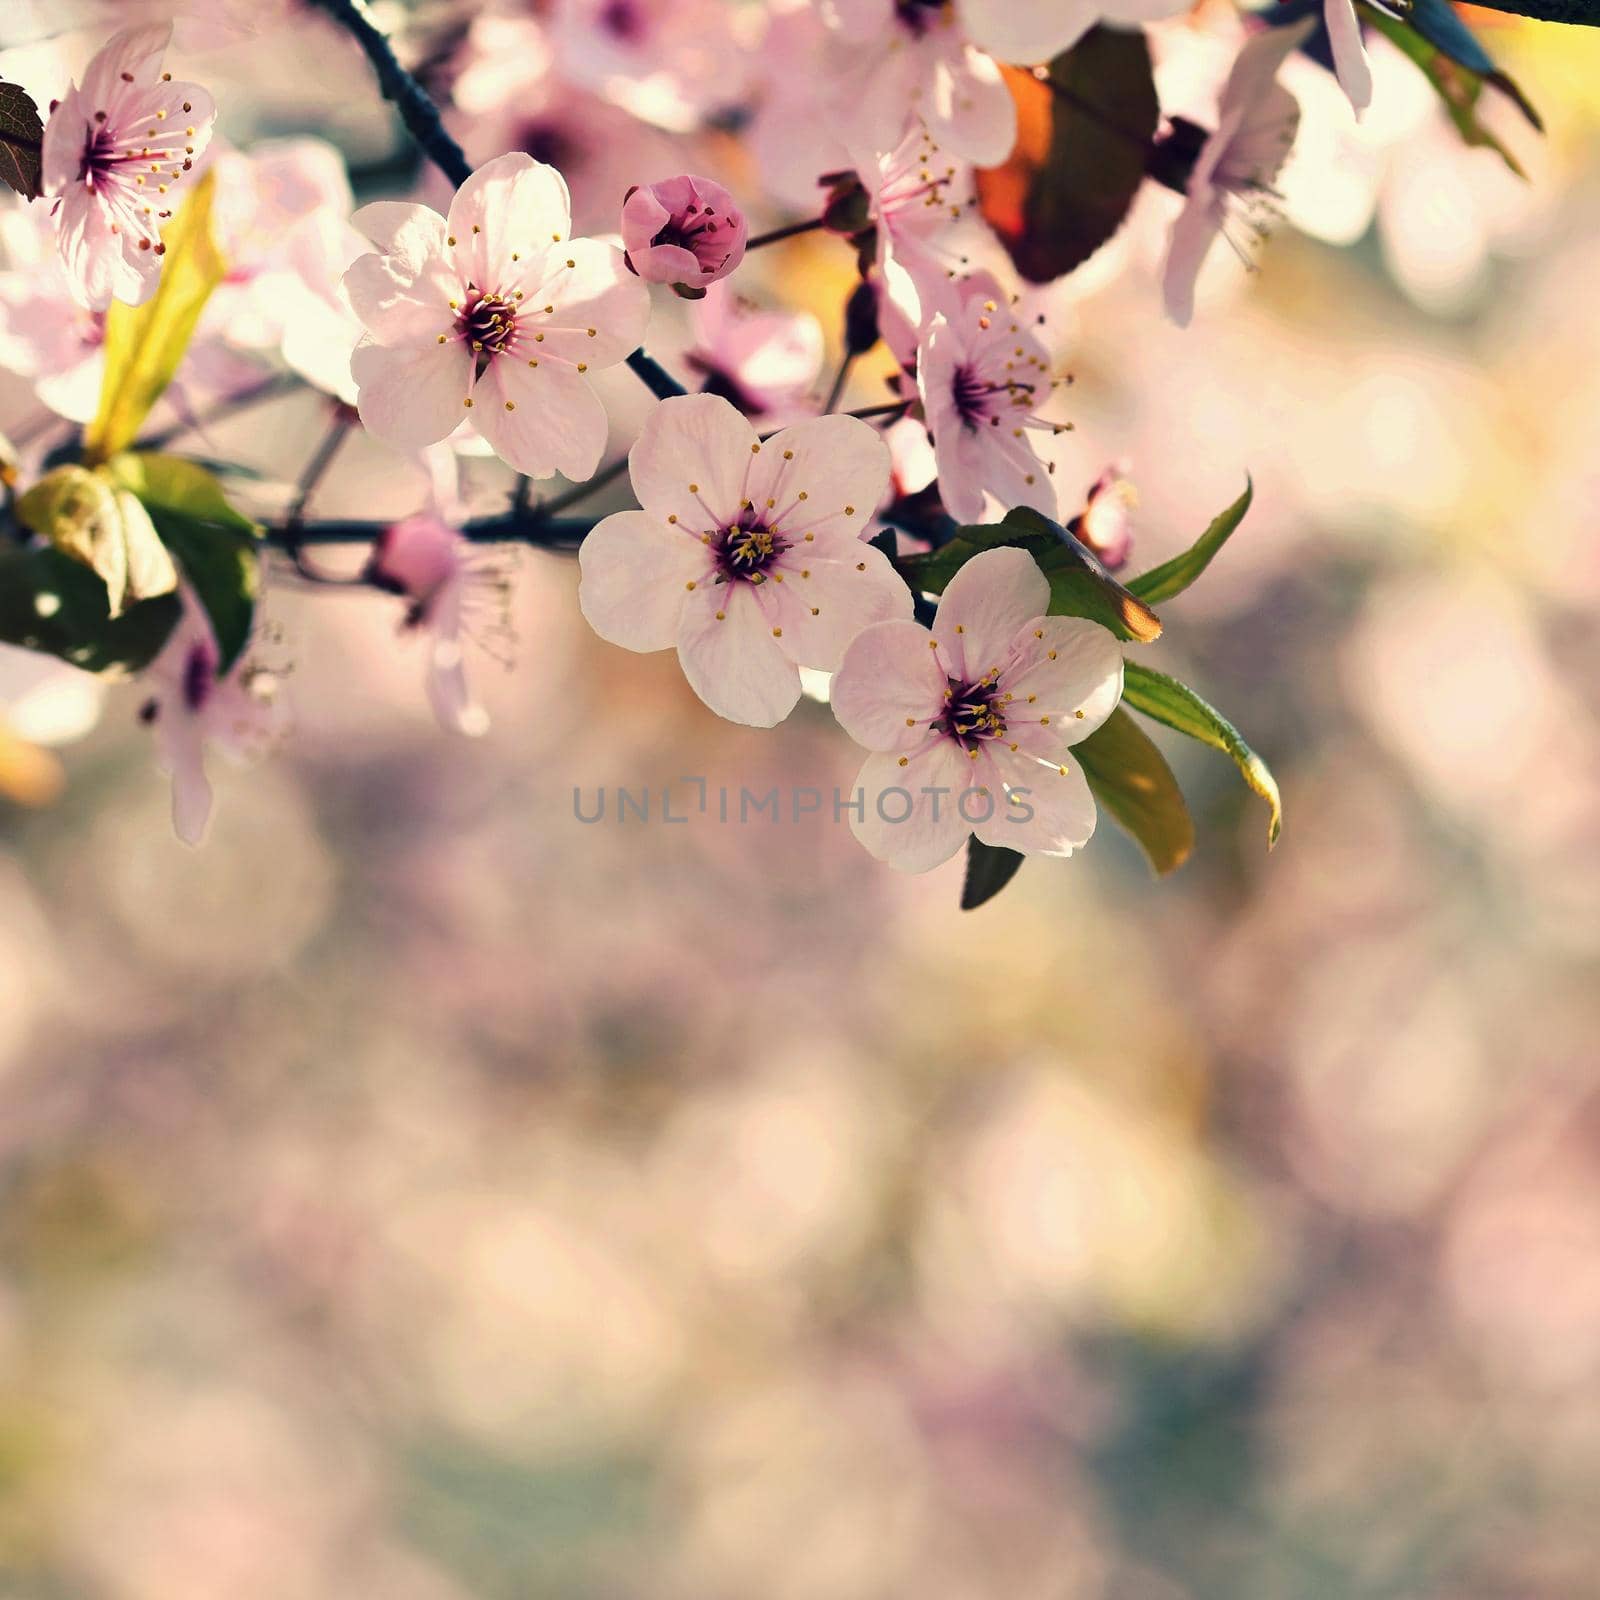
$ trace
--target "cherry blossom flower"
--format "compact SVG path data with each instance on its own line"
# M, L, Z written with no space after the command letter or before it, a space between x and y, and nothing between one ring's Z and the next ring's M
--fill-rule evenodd
M672 284L689 299L703 293L709 285L730 275L743 260L748 233L747 221L727 189L707 178L684 175L628 190L622 209L621 233L628 266L644 280Z
M719 396L698 395L666 400L650 415L628 459L640 510L617 513L601 521L580 546L580 606L600 637L642 653L675 646L690 686L713 711L735 722L771 727L788 715L800 693L800 667L833 671L850 640L868 623L911 615L911 595L886 558L861 536L887 488L888 449L868 423L837 414L808 419L762 442L746 419Z
M942 0L822 0L823 19L835 33L822 67L831 84L830 100L846 142L863 143L880 152L896 148L912 115L919 115L942 147L979 165L997 165L1008 157L1017 136L1015 105L994 60L973 46L951 7Z
M1293 144L1300 114L1297 100L1275 78L1285 57L1307 36L1308 22L1264 31L1248 41L1238 55L1219 100L1218 129L1199 145L1186 186L1186 202L1173 226L1164 272L1163 291L1167 314L1181 326L1187 326L1193 315L1195 286L1200 268L1216 237L1225 236L1248 265L1245 249L1226 232L1231 217L1242 210L1251 233L1260 235L1265 214L1277 197L1273 184ZM1200 137L1191 123L1176 124L1175 137Z
M351 356L361 418L371 433L401 449L415 450L445 438L465 416L506 463L529 476L587 479L597 467L607 436L606 415L585 374L619 363L641 342L649 312L648 289L625 268L620 250L598 240L570 239L567 187L555 169L521 154L507 154L480 167L455 194L447 219L426 206L381 201L364 207L353 219L381 251L360 257L344 276L345 290L369 337Z
M160 68L171 34L170 24L138 26L115 35L90 62L81 86L71 85L52 109L42 139L42 175L45 194L54 197L58 247L74 296L86 307L101 311L115 298L138 305L152 292L160 272L160 223L172 214L173 190L206 148L216 112L209 92L194 84L175 81Z
M1048 616L1049 584L1031 556L1012 547L984 551L964 565L943 593L931 630L911 621L891 620L867 628L851 643L831 684L831 704L844 731L872 753L856 780L863 807L850 818L854 834L872 855L903 871L924 872L947 860L973 832L986 844L1046 855L1069 855L1091 837L1097 813L1083 772L1066 752L1104 723L1122 695L1121 650L1110 632L1082 618Z
M950 315L936 313L918 356L918 387L937 462L941 498L951 515L962 521L978 521L990 496L1009 509L1026 504L1054 517L1058 504L1051 477L1054 465L1041 460L1027 437L1032 430L1060 433L1064 428L1037 415L1053 389L1048 351L1031 330L1023 327L992 277L978 275L960 285L960 306Z
M684 358L687 365L703 376L702 391L724 397L746 416L770 426L797 419L816 406L807 406L805 398L818 381L826 351L820 322L811 313L761 310L739 299L726 285L715 285L694 306L690 316L694 342Z
M188 587L181 585L182 614L170 638L140 679L150 691L140 710L140 720L153 729L162 768L171 776L175 832L187 845L200 844L212 809L212 790L205 768L205 748L212 744L237 761L247 761L265 752L281 733L284 719L276 674L241 658L219 676L220 652L208 617Z
M1336 76L1358 118L1371 104L1373 81L1362 38L1360 24L1353 0L1324 0L1324 19L1329 38Z
M1116 571L1126 564L1132 547L1131 510L1137 503L1136 491L1126 475L1125 464L1107 466L1088 491L1083 511L1071 522L1070 529L1080 541L1089 547L1108 570Z
M5 246L8 268L0 274L0 366L30 380L39 402L63 417L79 423L90 421L97 409L104 367L105 313L87 309L78 302L59 258L51 220L40 211L30 208L0 214L0 240Z
M479 551L435 512L421 512L383 530L363 575L368 583L407 599L402 631L424 634L427 640L426 692L440 724L450 731L476 736L488 730L488 714L472 695L466 678L464 644L469 638L494 655L510 636L507 606L509 583L500 565Z

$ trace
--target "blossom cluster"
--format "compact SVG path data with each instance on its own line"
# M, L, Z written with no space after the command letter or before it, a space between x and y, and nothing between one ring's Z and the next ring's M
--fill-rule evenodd
M910 871L934 867L963 845L1065 856L1090 839L1106 768L1071 753L1108 723L1125 689L1123 642L1160 631L1146 602L1115 579L1133 544L1128 469L1064 455L1073 272L1151 233L1161 237L1160 303L1186 325L1217 239L1241 253L1275 211L1303 112L1282 77L1331 61L1353 123L1374 93L1355 0L1292 6L1283 17L1193 17L1186 0L628 0L564 0L538 16L484 15L465 28L439 81L443 121L379 35L380 79L403 82L408 131L451 182L356 206L343 160L316 138L225 145L209 90L167 69L172 26L142 21L104 42L49 103L33 190L1 218L0 362L27 380L44 414L16 529L19 557L74 561L106 584L98 637L74 614L7 640L143 679L141 710L173 775L178 833L197 841L209 810L204 744L251 755L278 735L284 696L253 645L263 528L303 581L326 581L305 507L341 438L358 423L380 446L424 464L435 492L407 518L374 527L363 566L334 580L399 597L402 631L428 633L428 696L447 727L477 733L487 722L464 677L469 643L503 654L505 579L475 548L491 538L559 547L556 515L625 467L635 503L577 531L580 609L599 637L634 651L675 650L688 684L714 714L760 728L783 721L811 687L867 753L863 789L906 788L915 799L896 824L872 807L856 833L872 855ZM324 393L335 430L280 523L263 515L223 582L214 544L237 513L191 479L179 502L149 486L172 473L134 434L166 383L178 425L279 382ZM854 264L836 381L822 394L827 327L812 311L764 304L755 253L800 236ZM509 513L484 525L465 515L462 465L487 453L512 471ZM644 378L654 399L625 456L606 465L622 366ZM1085 138L1109 140L1129 172L1085 178L1056 153ZM165 372L124 430L139 340L164 342ZM694 393L643 352L672 333L677 299L694 329L677 362ZM841 412L854 365L873 354L885 402ZM70 498L57 490L63 438L89 470ZM33 562L38 617L53 620L63 598ZM1092 60L1108 86L1084 96L1072 74ZM560 475L572 487L536 502L530 484Z

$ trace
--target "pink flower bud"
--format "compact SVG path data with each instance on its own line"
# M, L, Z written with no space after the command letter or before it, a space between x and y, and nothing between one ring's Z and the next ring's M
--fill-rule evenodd
M462 566L458 534L432 513L420 513L384 529L377 540L365 575L372 584L409 599L416 611L423 614L449 581L460 573Z
M688 298L698 298L710 284L731 274L742 260L748 234L748 224L727 190L713 181L687 174L630 190L622 208L621 229L628 267L648 281L669 283Z

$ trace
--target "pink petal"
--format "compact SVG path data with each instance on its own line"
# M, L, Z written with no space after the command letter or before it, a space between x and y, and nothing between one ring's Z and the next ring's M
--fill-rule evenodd
M431 344L409 349L392 349L376 344L359 345L351 356L351 371L359 389L357 404L364 425L377 437L401 449L415 450L447 437L470 411L463 403L472 390L473 364L471 353L457 340L443 345Z
M545 335L542 352L597 369L617 364L643 342L650 314L650 293L644 282L627 271L620 250L599 240L576 239L550 252L540 293L554 311L537 319L536 328Z
M956 56L939 60L934 67L930 98L924 103L923 113L929 129L937 142L979 166L994 166L1006 161L1016 141L1017 129L1015 105L994 61L969 47Z
M742 725L772 727L789 715L800 695L799 671L782 649L748 584L705 585L687 596L678 631L678 653L686 678L699 697L717 714Z
M1337 77L1358 117L1370 104L1372 96L1372 80L1353 0L1325 0L1324 12Z
M1078 763L1069 758L1058 765L1041 762L1023 753L1013 753L990 743L981 749L978 765L987 771L986 784L993 790L1003 791L990 821L975 825L974 830L983 843L1030 853L1065 856L1084 845L1094 832L1096 817L1095 802Z
M414 275L430 257L441 256L445 248L446 221L438 212L424 205L395 201L375 201L353 212L351 224L386 253L397 255Z
M110 110L134 90L151 88L159 83L160 63L171 37L171 23L152 23L126 29L113 36L97 53L85 71L82 90L91 111ZM131 82L124 80L123 73L130 75Z
M1163 300L1168 315L1179 327L1188 327L1193 315L1196 283L1201 265L1220 229L1208 189L1202 194L1188 199L1173 226L1163 276Z
M578 604L597 635L630 650L646 652L669 648L678 641L680 618L692 583L710 585L715 574L713 559L698 539L642 511L624 511L601 520L579 546L580 583Z
M447 236L457 241L450 248L458 273L481 289L494 290L513 269L513 253L528 261L555 242L565 241L571 226L571 207L566 182L555 168L518 152L500 156L478 168L459 189L449 209Z
M800 422L761 444L750 465L743 492L758 508L767 506L786 538L810 533L858 536L887 494L891 461L888 447L875 429L861 419L831 414Z
M443 334L454 339L456 316L449 303L461 296L460 284L444 254L442 238L443 219L427 208L383 205L365 207L357 216L385 232L392 244L386 254L362 254L350 265L343 278L344 291L357 317L379 341L391 345L424 343ZM368 218L368 213L382 211L378 218Z
M969 763L951 741L939 737L911 757L878 752L869 757L856 779L856 789L863 791L864 813L859 819L852 810L850 822L853 834L872 856L903 872L925 872L945 862L959 849L973 828L961 817L961 797L973 782Z
M757 457L752 448L758 442L755 430L728 401L711 395L693 395L665 400L651 412L628 456L633 489L643 508L664 520L676 516L678 523L695 534L726 526L735 518L746 495L745 484Z
M871 750L891 752L906 751L927 742L927 724L943 710L946 678L926 629L911 621L891 620L865 628L846 649L832 683L829 699L837 719L851 739Z
M1045 616L1024 627L1013 641L999 687L1014 697L1012 705L1025 704L1029 695L1037 696L1026 713L1050 738L1033 747L1038 753L1051 753L1086 738L1101 726L1122 697L1124 661L1121 647L1110 631L1084 618ZM1048 716L1048 725L1036 720Z
M786 653L799 665L826 671L836 670L846 649L865 627L891 620L908 620L913 610L910 591L883 553L859 539L839 542L851 546L843 560L820 552L821 546L797 546L770 567L771 579L759 587L759 598L771 622L783 629L782 643Z
M1109 8L1093 0L958 0L958 10L970 40L979 48L1003 62L1021 66L1045 63L1077 42ZM1184 9L1188 0L1178 0L1170 6L1173 11Z
M1006 662L1012 642L1021 629L1045 615L1050 599L1049 584L1033 558L1023 550L1006 547L981 552L963 565L941 596L932 631L953 676L970 682Z
M477 429L507 464L532 477L546 478L556 471L577 482L591 477L598 466L609 433L606 413L587 380L573 369L559 363L541 361L537 369L510 355L494 359L475 388L472 418Z

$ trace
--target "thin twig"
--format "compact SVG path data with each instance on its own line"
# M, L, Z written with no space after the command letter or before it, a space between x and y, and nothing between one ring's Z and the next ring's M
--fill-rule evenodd
M558 495L540 502L531 508L532 514L539 517L550 517L580 503L594 493L613 482L627 471L629 463L625 455L599 471L590 479L575 485ZM514 505L514 509L524 510L529 508Z
M517 543L533 547L565 550L574 549L594 526L596 519L588 517L556 518L541 516L537 506L522 515L510 514L467 522L456 530L463 538L478 544ZM285 525L268 525L259 540L264 548L291 551L297 546L372 544L391 526L391 522L378 520L336 520L303 524L293 531Z
M251 387L224 398L205 412L190 420L175 425L136 442L135 448L148 451L161 450L186 434L201 432L215 423L305 386L305 380L293 373L284 372L270 375Z
M847 350L838 368L822 408L823 413L833 412L846 386L855 358L855 352Z
M312 496L349 434L352 422L351 414L344 406L336 403L335 413L328 429L304 467L297 482L297 493L288 511L281 537L281 546L291 558L297 572L310 582L345 586L359 584L363 579L326 572L305 556L303 546L310 541L305 523L305 511Z
M825 218L819 217L781 227L748 239L745 246L746 252L764 247L826 226Z

